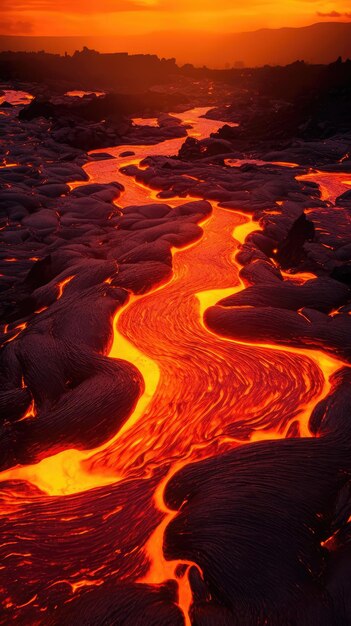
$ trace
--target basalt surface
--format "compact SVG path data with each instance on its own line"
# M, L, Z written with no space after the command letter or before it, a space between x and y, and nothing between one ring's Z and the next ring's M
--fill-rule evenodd
M322 141L299 138L273 152L264 140L258 154L251 154L251 140L236 123L234 106L222 121L204 107L176 113L171 109L153 118L125 117L123 131L77 146L78 126L90 128L79 106L66 100L40 109L37 102L1 108L0 200L1 222L1 440L1 623L168 626L264 626L338 626L351 624L350 586L351 446L350 407L351 254L349 141L346 131ZM58 113L60 129L52 122Z

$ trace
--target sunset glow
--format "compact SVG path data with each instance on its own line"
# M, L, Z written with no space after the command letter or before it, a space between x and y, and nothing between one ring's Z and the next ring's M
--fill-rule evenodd
M325 0L289 0L283 5L276 0L250 0L243 5L226 0L193 0L189 2L185 0L104 0L98 3L92 1L78 0L73 3L66 0L59 2L30 0L25 3L20 0L2 2L1 15L1 34L45 36L114 35L118 38L150 32L164 32L186 30L218 33L223 32L229 33L269 27L300 26L326 20L341 20L346 21L351 18L348 3L343 0L332 2Z

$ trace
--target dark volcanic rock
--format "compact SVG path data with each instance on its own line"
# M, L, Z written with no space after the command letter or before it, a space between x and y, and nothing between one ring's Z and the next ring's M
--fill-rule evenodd
M348 191L347 191L341 195L336 199L336 205L344 207L348 209L351 209L351 190L350 190Z
M10 109L14 106L9 102L5 100L6 101L3 101L0 105L1 108Z
M55 112L55 108L54 104L49 101L37 99L33 99L29 105L21 110L19 114L19 119L29 121L33 120L34 118L41 117L49 118L54 116Z
M351 263L346 263L334 268L331 274L332 278L351 287Z
M263 307L225 307L217 305L208 309L205 314L205 320L210 329L222 335L245 341L265 343L271 340L282 344L328 351L333 355L337 353L342 358L349 361L351 357L351 347L348 339L350 327L349 316L347 312L331 317L311 308L303 308L296 312L283 308Z
M303 213L293 224L290 229L285 240L278 245L275 255L276 258L281 267L286 268L295 267L299 265L304 256L304 242L313 240L314 236L314 224L307 219L305 214Z
M175 475L167 485L165 496L168 507L180 511L166 529L164 549L168 559L187 559L198 564L203 573L203 590L199 598L196 594L191 613L195 624L235 624L242 626L252 626L265 622L275 626L295 624L332 626L350 621L351 605L338 597L334 556L321 546L337 528L347 527L347 514L334 521L338 508L338 500L349 481L351 468L349 451L339 440L291 440L259 443L241 447L225 455L187 466Z
M321 278L312 279L301 285L292 284L287 281L270 284L268 285L264 283L249 287L218 302L218 305L225 307L246 306L261 307L268 306L280 308L284 308L296 311L305 307L312 308L327 313L337 308L345 303L351 296L349 288L328 277L319 277Z
M132 624L136 626L183 626L184 622L182 611L176 606L176 590L171 584L154 587L145 585L132 584L119 586L108 584L92 591L84 593L82 597L71 606L65 607L58 620L53 619L48 622L53 626L59 626L63 619L66 623L72 623L77 620L83 626L102 626L106 624Z

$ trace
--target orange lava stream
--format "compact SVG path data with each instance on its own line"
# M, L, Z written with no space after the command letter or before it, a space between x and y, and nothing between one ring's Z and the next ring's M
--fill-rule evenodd
M176 515L178 511L173 511L167 507L164 501L164 491L169 481L176 472L183 467L183 462L172 466L171 470L162 481L158 487L154 495L154 501L158 510L165 514L162 521L152 534L144 549L150 563L149 570L145 576L135 582L159 585L168 580L176 580L178 584L178 605L182 610L184 617L185 626L191 626L189 611L192 601L192 593L189 580L187 575L189 567L193 566L197 567L195 563L188 561L167 561L164 556L163 551L163 543L164 533L168 525ZM189 566L184 572L182 576L177 576L177 568L180 564Z
M4 94L0 98L0 104L6 101L10 103L15 106L18 105L26 105L30 103L30 101L34 99L34 96L26 92L19 90L13 90L4 90Z
M202 317L204 310L222 298L244 287L238 279L238 265L233 261L234 247L233 235L242 240L258 226L250 220L239 226L240 214L213 206L213 213L204 226L204 233L200 241L173 253L173 279L143 296L132 296L127 304L116 314L114 340L109 356L121 358L133 363L142 373L145 383L145 391L132 414L113 439L94 450L65 450L36 464L15 468L1 474L0 478L25 479L51 495L65 495L141 475L145 476L157 466L170 462L198 460L243 442L263 438L284 437L293 421L299 421L301 434L308 435L308 418L313 407L329 390L328 378L344 363L316 351L240 342L217 336L205 328Z
M62 296L64 292L64 290L67 284L72 281L72 280L75 276L73 275L68 277L62 281L58 283L57 284L58 291L57 300L59 300Z
M159 126L158 122L158 118L132 118L132 121L135 125L148 126L156 127Z
M351 175L346 173L338 172L333 172L317 171L315 172L311 172L305 175L297 176L297 180L304 181L310 181L318 183L321 194L321 199L324 201L329 201L334 203L337 197L350 189L351 183Z
M223 209L213 204L213 213L202 224L203 234L200 240L182 249L173 249L173 276L170 281L141 296L131 296L126 305L118 311L113 323L114 338L109 357L124 359L134 364L144 376L145 390L131 416L111 440L94 450L67 449L34 465L17 467L0 474L0 480L26 480L52 496L63 496L137 477L148 477L159 465L171 468L154 495L155 505L165 516L145 545L145 553L150 563L149 572L140 582L158 584L170 579L177 580L179 591L179 606L183 609L186 625L190 625L189 610L192 597L187 575L177 578L176 571L180 561L167 561L163 554L164 529L177 513L166 508L163 497L165 487L172 475L186 464L224 452L240 444L263 439L283 438L288 435L291 424L298 424L300 436L310 436L308 424L310 414L316 403L328 394L330 388L329 377L345 364L319 351L230 340L209 331L203 323L203 312L222 298L243 288L235 255L239 243L260 225L238 212ZM128 177L122 177L126 190L123 197L123 205L157 201L156 194ZM125 159L92 162L86 168L94 182L116 180L117 165L126 165ZM202 109L184 113L183 120L198 120L193 133L204 134L202 123L211 132L221 124L212 120L200 121ZM157 154L172 154L183 140L170 140L153 148ZM153 147L133 146L136 163L152 151ZM174 206L196 198L178 198L169 203ZM113 148L114 154L122 153L126 146Z
M228 158L224 160L225 165L232 167L239 167L246 164L250 164L260 166L273 165L283 167L291 168L295 168L300 167L297 163L290 162L276 161L266 161L259 159L240 159Z
M295 273L295 274L287 272L280 270L282 276L283 276L284 280L288 280L294 282L298 284L303 284L308 281L317 278L316 274L309 272L303 272Z
M105 92L101 91L89 91L75 90L71 90L73 91L69 91L64 94L65 96L74 97L78 97L83 98L84 96L91 95L101 96L105 95Z

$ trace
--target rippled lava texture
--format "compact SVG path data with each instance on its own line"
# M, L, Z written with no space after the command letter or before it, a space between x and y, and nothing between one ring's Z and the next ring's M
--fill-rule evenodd
M350 132L344 129L328 137L291 139L272 148L272 137L261 140L255 154L244 151L245 119L235 104L209 112L205 106L149 119L114 119L114 129L80 117L80 92L44 104L6 86L0 107L1 325L0 552L1 624L109 626L351 626L351 376L350 372L351 194ZM87 109L104 110L104 94L87 96ZM96 148L86 155L84 145Z

